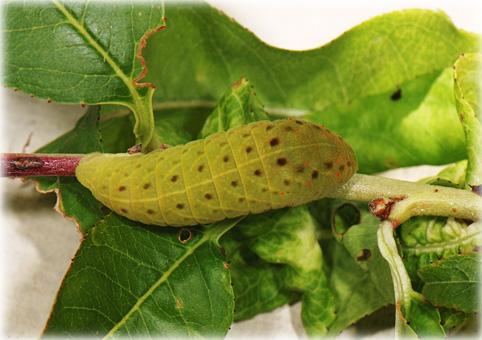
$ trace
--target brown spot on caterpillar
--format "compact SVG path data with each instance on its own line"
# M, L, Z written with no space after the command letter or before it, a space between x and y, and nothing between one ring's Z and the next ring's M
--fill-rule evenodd
M322 163L324 164L322 165L324 165L326 169L331 169L333 166L333 162L331 161L326 161Z
M19 170L24 170L28 169L39 168L41 167L45 164L44 161L37 157L19 157L10 160L9 163L14 169Z
M252 151L252 147L248 146L246 149L246 153L250 153Z
M220 143L219 146L222 147L226 145L227 143L228 142L224 141Z
M149 209L145 212L150 215L154 214L154 211L150 209Z
M274 126L270 125L268 126L267 126L265 130L268 131L272 129L273 127Z
M351 161L348 161L347 164L348 167L351 167L352 165Z
M125 214L127 213L127 210L123 208L119 210L121 211L121 212Z
M249 133L245 133L241 136L245 138L250 136L250 134Z
M175 175L171 177L171 181L174 182L176 182L178 180L178 176L176 175Z
M243 196L242 198L241 196L239 199L238 197L238 202L243 202L244 200Z
M279 166L283 166L287 164L287 159L285 158L279 158L277 159L277 163Z
M148 190L146 189L150 188L151 184L150 183L146 183L145 185L144 183L143 189Z
M184 208L184 204L183 203L179 203L175 206L179 209L183 209Z
M204 167L204 165L199 165L197 169L198 172L202 172Z
M295 120L295 123L301 125L303 125L303 122L299 120Z
M231 182L231 186L236 187L237 185L237 181L235 180Z
M270 143L269 141L271 147L273 147L279 144L279 139L276 137L272 139L271 138Z
M314 170L311 175L311 178L315 179L318 178L318 174L319 174L317 170Z
M285 179L284 182L283 180L284 185L289 186L290 185L290 181Z
M345 167L344 165L340 165L339 167L339 171L343 171Z
M189 230L184 228L180 230L178 234L178 240L183 244L187 243L192 237L192 232Z
M230 161L229 160L229 155L228 157L227 155L223 157L223 161L226 162Z
M282 127L282 130L288 132L294 131L292 130L294 129L290 126L286 126Z
M213 198L212 194L208 193L207 192L204 196L205 198L209 200Z
M254 175L257 176L261 176L262 173L261 170L258 169L254 171Z
M117 189L120 191L121 191L121 192L126 190L126 187L125 186L121 186Z
M261 189L261 192L266 192L267 191L267 187L266 189L265 187Z

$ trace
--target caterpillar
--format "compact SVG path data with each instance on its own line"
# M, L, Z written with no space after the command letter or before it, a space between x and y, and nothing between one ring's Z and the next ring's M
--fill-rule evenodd
M91 190L96 199L115 212L130 219L150 225L169 226L185 226L210 223L249 214L263 213L267 210L299 205L322 198L349 179L357 171L357 162L352 148L337 135L320 125L295 119L285 119L274 121L260 121L236 127L224 132L215 133L203 139L161 150L152 151L146 154L110 154L92 153L83 157L76 170L76 176L80 183Z

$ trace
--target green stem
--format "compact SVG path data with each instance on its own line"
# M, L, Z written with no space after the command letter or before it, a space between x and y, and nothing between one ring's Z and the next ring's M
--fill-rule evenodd
M391 273L394 290L395 300L397 307L397 312L401 313L400 309L402 304L406 305L410 300L408 296L413 290L409 276L404 266L403 261L398 253L397 247L393 235L393 229L391 224L388 220L380 223L377 235L379 249L381 254L388 263ZM396 315L395 330L395 337L396 339L400 338L403 330L404 324L401 319L400 315Z
M394 201L399 201L385 218L400 224L411 216L422 215L431 215L452 217L475 220L482 218L482 198L471 191L452 188L398 180L375 176L371 176L359 174L355 174L347 183L331 193L328 197L365 202L368 202L385 197L390 198L379 203L392 206Z

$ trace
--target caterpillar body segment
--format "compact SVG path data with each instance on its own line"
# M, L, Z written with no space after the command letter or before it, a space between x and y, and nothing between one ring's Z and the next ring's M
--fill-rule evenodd
M337 135L321 126L299 120L288 119L275 121L259 121L213 134L204 139L162 150L156 150L146 154L104 154L96 153L84 156L76 170L76 176L81 183L92 191L93 195L105 205L122 216L150 225L171 226L184 226L210 223L229 218L302 204L320 199L340 185L344 184L357 170L357 164L352 148Z

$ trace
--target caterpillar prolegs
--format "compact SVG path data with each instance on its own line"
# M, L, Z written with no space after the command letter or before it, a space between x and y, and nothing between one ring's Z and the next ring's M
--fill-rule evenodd
M98 200L115 212L130 219L151 225L170 226L184 226L209 223L243 215L260 213L268 210L299 205L322 198L349 179L357 171L357 164L352 148L337 135L321 126L300 120L288 119L275 121L259 121L213 134L202 140L198 140L163 150L156 150L146 154L89 154L82 159L76 170L77 179L91 191Z

